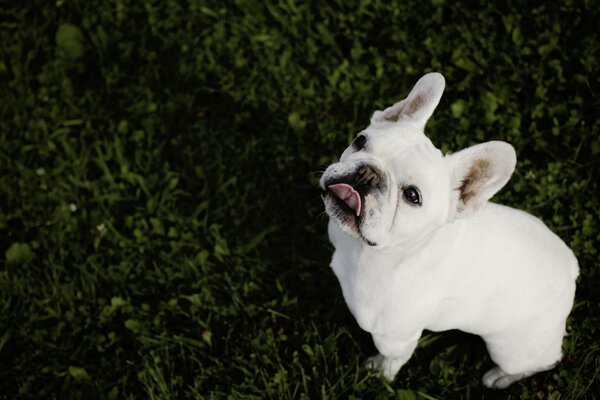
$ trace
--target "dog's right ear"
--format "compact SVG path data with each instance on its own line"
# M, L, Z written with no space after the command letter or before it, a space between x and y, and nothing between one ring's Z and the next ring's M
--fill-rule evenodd
M421 128L424 128L427 121L431 116L440 101L445 85L445 78L439 73L436 72L427 74L420 78L406 98L389 107L382 111L376 111L371 118L371 123L386 122L394 122L410 120L416 124Z

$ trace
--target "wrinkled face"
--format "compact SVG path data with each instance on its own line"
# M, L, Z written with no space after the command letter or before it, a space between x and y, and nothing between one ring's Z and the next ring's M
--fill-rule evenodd
M447 165L441 153L419 129L409 123L383 123L375 123L359 134L351 145L343 152L340 161L329 166L321 178L320 184L327 213L345 232L371 246L386 247L400 245L422 238L448 220L450 182Z

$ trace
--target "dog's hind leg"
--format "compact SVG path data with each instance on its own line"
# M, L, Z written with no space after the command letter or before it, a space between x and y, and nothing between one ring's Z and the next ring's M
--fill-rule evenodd
M534 370L527 371L515 374L509 374L505 372L499 367L494 367L484 374L482 381L485 386L492 389L505 389L513 383L533 375L537 373L549 370L553 368L556 364L556 363L549 366Z
M503 389L515 382L537 373L552 369L562 358L562 341L564 334L564 321L557 326L549 327L534 330L529 327L521 332L514 332L510 335L504 335L485 339L491 358L496 362L498 366L488 371L483 377L482 381L485 386L495 389Z

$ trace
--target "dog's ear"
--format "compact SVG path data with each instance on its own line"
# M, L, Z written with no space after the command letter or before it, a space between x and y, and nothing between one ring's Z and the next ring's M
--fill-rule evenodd
M382 121L395 122L405 120L410 120L416 123L420 128L424 128L427 121L431 116L441 98L445 85L445 78L439 73L434 72L427 74L420 78L406 98L382 111L376 111L371 118L371 123L384 122Z
M473 146L453 154L445 156L449 166L452 194L452 199L450 213L451 220L470 216L483 206L487 201L507 183L514 170L516 163L516 156L514 148L509 143L498 141L492 141Z

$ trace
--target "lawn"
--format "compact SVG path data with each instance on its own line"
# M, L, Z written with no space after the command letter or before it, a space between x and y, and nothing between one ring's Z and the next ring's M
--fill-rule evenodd
M600 234L600 118L600 2L588 1L535 2L365 1L300 2L294 1L132 1L34 0L4 4L0 17L0 398L172 399L502 399L507 398L568 399L600 397ZM362 332L347 309L329 263L332 252L317 183L321 172L368 122L371 113L404 97L420 75L435 70L446 75L447 91L425 131L443 151L454 151L488 139L512 142L518 154L517 172L494 200L525 210L543 219L577 254L581 268L575 305L564 344L565 358L554 370L531 377L503 391L485 390L479 379L492 364L480 339L457 331L425 335L412 359L391 384L361 365L375 350L368 333Z

